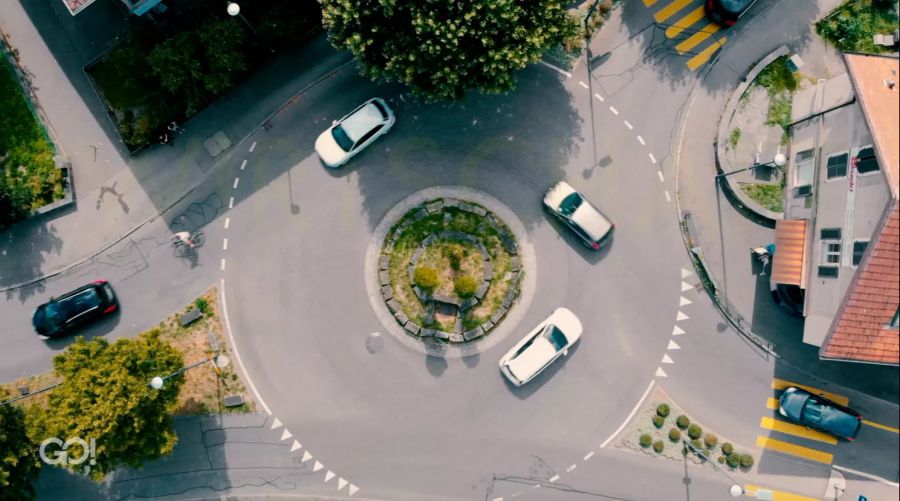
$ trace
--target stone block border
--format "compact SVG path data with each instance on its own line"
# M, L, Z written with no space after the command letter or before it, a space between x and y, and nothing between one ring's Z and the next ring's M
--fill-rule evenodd
M448 358L457 358L475 355L496 345L514 330L526 311L535 293L537 269L534 251L525 227L511 209L489 194L466 187L456 186L439 186L424 189L410 195L390 209L376 227L367 248L365 266L365 282L367 294L374 311L384 327L398 342L414 351L430 356ZM451 333L431 329L418 325L407 326L408 320L401 325L392 310L399 310L399 304L386 297L389 293L380 282L379 272L387 269L382 267L382 249L389 251L393 247L391 242L386 241L390 231L407 213L426 202L443 200L445 207L461 206L465 209L476 214L483 210L486 220L493 224L502 221L509 230L509 241L514 245L519 259L520 270L517 274L518 291L504 301L509 306L500 308L482 327L487 326L491 336L476 336L474 332L468 332L471 340L467 341L465 332ZM421 210L421 218L428 214L428 206ZM510 308L515 301L518 307ZM418 328L417 335L410 333ZM496 214L496 218L492 219L491 213Z

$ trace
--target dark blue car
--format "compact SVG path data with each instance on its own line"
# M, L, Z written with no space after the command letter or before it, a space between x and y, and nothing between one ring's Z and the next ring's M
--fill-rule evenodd
M116 297L108 282L103 279L83 286L59 297L51 298L48 302L38 306L33 314L32 323L36 332L40 335L52 338L62 336L86 324L97 320L117 311L118 305Z
M779 402L779 413L783 416L800 424L826 432L846 440L851 441L856 437L862 424L862 418L856 411L836 403L826 398L795 387L790 387L784 390Z

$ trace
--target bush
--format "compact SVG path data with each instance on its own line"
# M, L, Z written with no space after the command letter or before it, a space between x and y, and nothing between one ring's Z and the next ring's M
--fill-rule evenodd
M683 430L687 428L690 424L690 420L687 416L683 415L679 415L676 419L676 424L679 428Z
M666 417L670 414L670 408L668 404L664 403L660 404L659 404L656 411L658 416L665 418Z
M658 453L662 452L664 448L664 443L662 440L658 440L653 443L653 450Z
M691 424L688 428L688 434L691 439L699 439L702 435L702 429L699 425L695 424Z
M752 467L754 463L753 457L749 454L741 454L740 457L740 466L743 468L748 469Z
M711 433L707 433L707 434L704 440L705 444L708 449L715 449L716 446L718 442L718 440L717 436Z
M642 434L639 438L639 442L641 446L641 447L646 448L650 446L652 442L652 438L651 435L647 434Z
M430 290L434 288L438 285L438 271L432 268L422 266L415 269L414 274L414 283L418 286L424 289Z
M668 435L669 439L673 442L678 442L681 438L681 432L678 428L673 427L669 431Z
M471 297L475 294L478 284L478 282L473 278L469 276L463 276L456 279L455 284L455 290L458 295L463 298Z
M209 305L209 301L202 297L197 299L196 299L194 304L197 309L205 316L209 314L210 310Z
M445 257L449 260L449 265L453 271L459 271L460 269L461 261L464 256L463 250L457 247L451 248L446 248L444 253Z
M740 459L738 454L732 454L728 456L727 457L726 462L729 467L733 469L737 467L740 463Z
M730 456L734 452L733 445L727 442L724 442L722 446L722 451L725 456Z
M726 460L725 456L721 456L721 455L717 458L717 462L721 464L724 464Z
M654 417L653 415L652 421L654 425L657 429L661 428L664 424L665 423L665 419L659 415L655 415Z

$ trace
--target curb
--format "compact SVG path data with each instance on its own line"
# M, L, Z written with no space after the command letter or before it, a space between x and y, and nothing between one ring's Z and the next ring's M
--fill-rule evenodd
M126 231L106 245L95 252L58 269L40 276L8 286L0 287L0 292L6 292L37 283L61 274L96 257L120 242L147 224L155 220L166 213L183 200L211 177L234 153L239 145L244 143L274 117L303 94L326 79L331 77L351 65L355 61L349 58L347 61L317 78L285 101L246 134L227 152L198 180L173 199L169 205L153 214Z
M786 45L782 45L764 57L754 65L731 96L719 121L716 137L714 144L716 169L719 174L733 170L733 166L728 163L725 151L726 138L728 126L732 120L742 97L758 75L764 69L778 58L789 53L789 49ZM733 179L725 176L725 182L721 184L729 198L735 199L739 205L739 212L743 213L745 208L767 221L767 225L773 225L774 221L783 219L785 215L766 209L746 195Z

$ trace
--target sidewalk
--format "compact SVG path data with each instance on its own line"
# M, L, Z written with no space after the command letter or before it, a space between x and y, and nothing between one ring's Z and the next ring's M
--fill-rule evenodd
M182 126L187 132L176 138L174 147L154 146L132 159L119 141L82 68L89 61L103 52L126 26L112 2L99 2L73 18L64 9L61 2L20 2L4 0L0 15L0 28L7 32L27 71L60 152L72 162L77 205L48 216L31 218L0 233L0 291L49 276L100 252L175 203L222 162L281 105L326 74L350 60L349 55L333 50L322 33L303 46L288 52ZM221 130L233 146L213 158L202 142Z
M734 207L715 179L716 163L714 144L719 120L731 95L745 75L734 73L733 68L742 68L745 73L759 58L775 49L781 41L772 41L769 45L756 47L749 44L726 46L718 61L703 78L718 88L731 88L728 92L709 93L702 84L695 89L693 103L681 127L687 131L676 155L678 159L678 198L682 212L690 214L690 231L705 260L710 275L721 295L726 297L736 311L732 316L734 321L749 326L753 333L774 346L774 350L783 362L838 384L893 402L899 399L895 376L887 377L895 368L870 365L820 361L817 347L802 343L803 319L793 317L773 300L767 275L763 277L749 249L775 242L774 226L770 223L758 223L746 217ZM835 76L836 69L841 69L839 55L820 38L810 26L785 43L792 53L798 53L805 63L801 71L807 77L824 78ZM766 127L748 128L742 131L740 142L752 145L770 142ZM773 9L756 22L774 24L779 22L777 9ZM824 15L839 2L830 1L820 2L820 14ZM762 137L749 137L755 132L761 133Z

